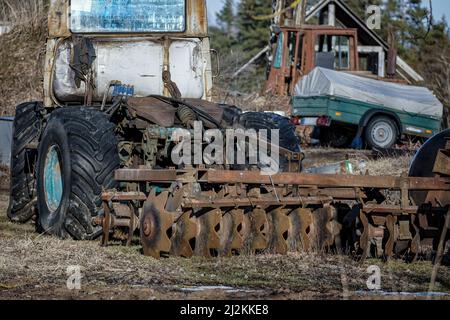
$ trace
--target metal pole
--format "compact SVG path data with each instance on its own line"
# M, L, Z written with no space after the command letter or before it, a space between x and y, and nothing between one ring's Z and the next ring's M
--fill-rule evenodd
M246 69L252 64L259 58L264 54L270 50L270 46L267 46L262 50L237 71L233 74L232 79L236 78L236 77Z
M434 289L438 270L442 261L443 256L445 248L446 241L448 229L450 228L450 209L449 209L446 216L445 224L443 229L438 247L437 254L436 252L435 264L433 268L430 284L429 288L429 292L430 292Z

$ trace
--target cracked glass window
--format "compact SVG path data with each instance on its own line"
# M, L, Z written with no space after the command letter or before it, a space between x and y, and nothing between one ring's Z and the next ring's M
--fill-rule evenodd
M120 33L161 32L183 32L185 29L185 0L71 0L71 31L75 33L112 33L116 32Z

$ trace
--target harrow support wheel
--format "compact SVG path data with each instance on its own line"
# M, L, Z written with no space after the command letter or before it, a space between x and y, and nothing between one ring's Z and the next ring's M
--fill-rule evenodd
M311 249L311 245L310 240L308 233L310 226L312 222L312 213L310 209L294 209L289 215L290 222L288 242L289 250L295 252L307 252Z
M268 250L270 253L283 255L287 254L288 248L287 241L287 234L290 225L288 216L285 213L286 209L278 208L271 211L267 214L269 227L269 237Z
M140 222L140 233L144 254L158 259L160 258L162 253L169 253L171 249L171 240L169 239L168 232L172 227L174 220L173 215L165 211L165 206L168 196L168 192L164 192L157 196L155 191L153 190L148 199L145 203L143 213Z
M194 254L197 256L201 256L210 258L214 256L211 252L220 250L220 238L218 233L218 229L220 226L222 215L220 209L215 209L210 211L203 214L195 219L198 227L198 231L195 240L195 245Z
M192 211L186 211L176 222L174 228L174 233L172 239L171 255L189 258L194 255L194 251L191 246L191 242L197 235L198 231L198 227L196 223L192 217L191 219Z
M269 242L267 234L269 229L267 217L266 213L262 208L257 208L244 215L242 234L244 241L244 248L247 253L253 254L259 251L265 250L268 246Z
M243 248L243 239L240 233L242 226L244 218L244 211L240 209L236 209L228 212L222 217L221 227L219 231L220 241L220 247L219 254L222 256L226 256L231 257L234 250L238 251Z

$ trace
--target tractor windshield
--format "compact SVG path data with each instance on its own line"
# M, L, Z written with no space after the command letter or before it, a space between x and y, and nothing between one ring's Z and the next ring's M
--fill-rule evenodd
M181 32L185 31L185 0L71 0L71 31L74 33L130 33L153 32Z

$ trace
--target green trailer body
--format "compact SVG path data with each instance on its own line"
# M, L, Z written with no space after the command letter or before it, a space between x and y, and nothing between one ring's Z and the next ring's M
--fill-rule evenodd
M411 113L397 110L380 105L335 96L323 95L325 96L301 97L293 97L292 105L293 107L293 116L304 117L320 117L325 116L330 118L332 122L348 124L358 126L364 122L368 116L374 115L377 112L381 113L384 112L394 115L399 123L401 132L403 134L424 137L428 138L437 133L441 130L441 119L437 117L428 116L417 113Z

